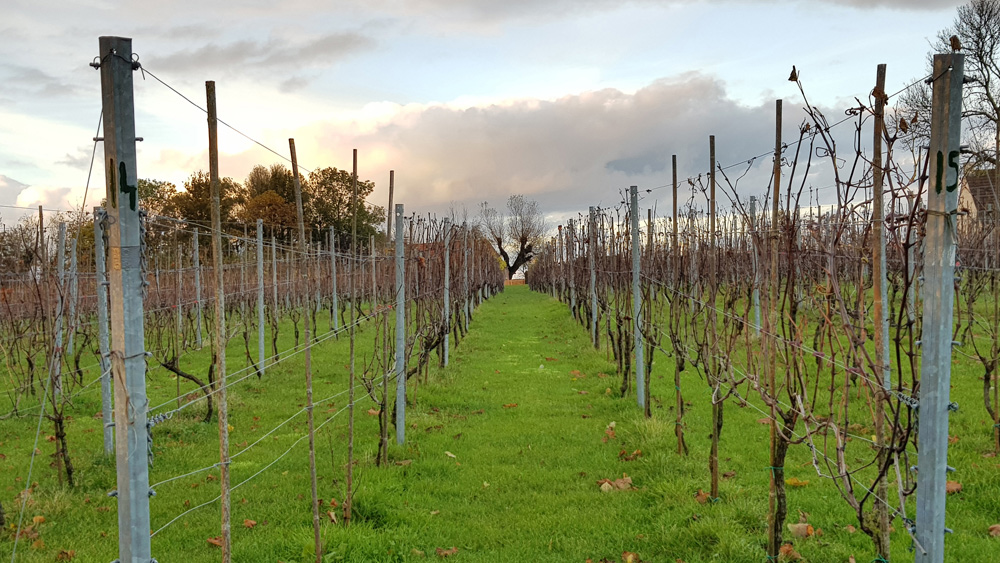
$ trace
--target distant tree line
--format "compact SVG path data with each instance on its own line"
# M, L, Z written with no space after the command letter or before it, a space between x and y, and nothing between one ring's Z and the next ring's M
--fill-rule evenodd
M384 223L385 209L364 201L375 189L374 181L358 179L357 206L352 209L353 176L350 171L328 167L311 171L307 177L300 174L305 229L311 242L326 241L331 225L337 234L336 244L340 248L348 248L351 242L352 218L356 212L359 245L365 245ZM263 219L266 237L274 236L279 242L290 242L297 234L297 217L293 174L285 165L275 164L269 167L256 165L241 184L228 176L221 179L221 212L223 228L226 232L242 233L244 224L253 230L257 219ZM139 179L140 204L152 215L162 215L204 228L211 225L211 187L209 173L198 170L185 180L182 192L173 183L152 179Z

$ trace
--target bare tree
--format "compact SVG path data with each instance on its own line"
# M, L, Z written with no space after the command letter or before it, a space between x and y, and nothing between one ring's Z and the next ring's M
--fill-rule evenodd
M535 255L534 248L545 231L545 221L536 201L526 199L523 195L518 194L508 197L506 214L489 206L488 202L482 202L480 214L483 227L503 259L508 271L508 279L511 279L518 270L533 259ZM516 248L512 258L507 248Z
M997 168L1000 145L1000 65L997 58L1000 53L1000 0L971 0L968 4L958 7L954 24L938 32L937 39L932 48L934 52L960 51L965 54L965 74L969 81L964 87L963 119L965 123L963 141L969 144L972 156L970 164L977 169ZM905 134L911 128L910 140L916 145L926 144L930 131L931 85L926 82L920 82L902 93L899 118L908 122L901 132ZM928 54L928 74L931 74L933 52Z

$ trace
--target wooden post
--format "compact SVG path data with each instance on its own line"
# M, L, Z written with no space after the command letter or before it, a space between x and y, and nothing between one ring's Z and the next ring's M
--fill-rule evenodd
M306 406L308 435L313 521L315 561L321 563L322 553L318 500L318 491L315 452L315 435L313 395L311 363L311 324L309 287L312 283L312 270L306 266L307 287L302 296L304 303L303 309L304 329L304 361L306 385ZM308 256L308 247L304 223L304 216L301 185L299 177L297 158L294 139L289 138L289 145L292 163L292 168L298 223L298 239L299 252L303 258Z
M444 218L443 223L443 238L444 250L443 255L444 274L443 305L443 325L442 330L444 331L443 352L443 366L447 368L449 361L449 355L450 333L451 326L450 317L450 303L451 299L450 290L450 230L451 226L449 218Z
M257 302L258 324L258 375L263 376L265 372L265 363L266 359L265 346L265 315L264 284L263 219L257 219L256 226L256 248L257 270Z
M387 246L391 244L393 239L393 224L393 207L394 185L394 170L389 170L389 187L387 212L386 233L386 244Z
M220 457L221 536L222 542L222 563L231 562L231 537L229 483L229 446L226 359L226 347L228 343L225 314L225 286L221 228L221 183L219 179L217 120L215 88L215 81L206 81L206 90L208 114L209 158L211 197L213 265L215 274L215 327L213 342L215 357L215 369L217 377L218 422Z
M708 235L709 265L709 287L706 311L706 322L708 326L708 348L709 356L707 360L709 384L712 388L712 412L711 441L709 463L711 476L710 493L712 498L719 498L719 475L718 448L723 422L723 403L716 398L719 394L715 391L720 387L718 349L716 300L718 288L717 280L716 223L716 158L715 135L709 137L710 144L709 201L709 231Z
M404 216L404 206L400 204L395 204L395 284L396 302L395 355L396 397L396 436L397 444L402 445L405 440L405 431L406 359L405 355L406 337L406 324L405 299L406 287L404 252L404 237L402 232Z
M203 321L202 306L201 283L201 274L199 250L200 245L199 238L199 228L195 226L193 234L193 261L195 292L195 329L196 347L200 350L203 346L203 340L202 329Z
M350 313L349 336L349 361L350 367L348 415L348 455L345 485L347 489L343 506L343 517L345 525L350 524L353 488L354 442L356 361L355 355L357 318L356 317L357 283L358 257L357 238L358 178L357 149L353 149L352 194L351 204L352 226L351 240Z
M638 406L645 411L645 403L644 350L642 332L640 278L640 245L638 199L637 186L630 186L630 205L632 260L632 281L633 329L636 385Z
M768 394L775 400L777 395L776 380L777 329L776 325L777 319L775 309L778 297L779 210L781 167L782 99L776 101L776 127L773 166L772 217L768 235L770 239L770 276L768 301L763 330L767 338L765 371L766 369ZM770 451L768 533L767 556L776 558L779 554L781 534L778 512L778 493L779 481L784 479L783 467L777 467L778 459L778 449L777 410L773 403L769 411L770 425Z
M876 379L882 382L882 389L874 391L874 420L877 454L877 471L882 472L876 484L876 497L873 502L877 523L877 535L874 539L878 553L883 559L888 560L890 556L889 530L890 526L889 508L886 502L888 495L888 485L884 468L889 461L885 446L885 404L887 393L891 388L891 371L890 367L886 269L884 205L883 196L882 139L884 132L884 107L887 100L885 89L886 65L881 63L877 68L877 76L874 96L875 100L873 147L873 209L872 226L874 237L873 246L873 308Z

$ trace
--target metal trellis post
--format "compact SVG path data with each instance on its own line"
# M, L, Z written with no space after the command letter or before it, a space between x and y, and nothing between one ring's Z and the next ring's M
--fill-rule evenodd
M944 549L949 396L954 298L955 232L957 216L964 55L956 53L934 55L930 150L930 161L924 266L922 361L919 404L916 538L923 550L917 548L916 563L940 563L944 561Z

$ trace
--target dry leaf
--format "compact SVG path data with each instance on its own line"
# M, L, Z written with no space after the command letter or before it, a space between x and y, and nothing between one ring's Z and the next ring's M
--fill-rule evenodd
M760 424L769 424L771 423L771 419L766 417L764 418L760 418L756 421Z
M949 444L956 444L960 440L959 436L949 436L948 441Z
M705 504L711 499L710 494L706 492L701 489L700 488L694 497L697 502L701 504Z
M589 392L585 390L582 390L578 391L578 394L582 395L586 395L590 393Z
M600 488L602 492L610 492L614 490L614 487L609 480L603 480L605 481L600 483Z
M846 530L848 533L852 533L852 534L856 532L856 528L852 525L848 525L846 526Z
M56 561L69 561L75 558L75 550L60 550L56 556Z
M804 487L809 484L809 480L801 480L796 477L792 477L785 480L786 485L792 487Z
M559 361L555 358L549 357L546 357L545 360L548 361Z
M257 525L257 522L253 520L249 519L245 519L243 524L245 528L252 529Z
M954 494L962 491L962 484L958 482L948 480L950 481L946 481L946 494Z
M641 560L637 554L633 552L627 551L623 551L622 555L622 559L623 563L641 563Z
M337 520L336 515L334 511L328 511L327 514L328 517L332 523L337 524Z
M728 471L724 473L723 473L722 477L725 479L729 479L735 476L736 475L736 471Z
M798 560L802 559L801 555L795 551L794 547L790 544L783 544L779 550L779 560L787 561Z
M46 439L49 442L55 442L57 438L53 435L49 435L51 436L47 436Z
M641 450L635 450L632 454L628 454L627 450L623 449L620 451L619 458L623 461L632 461L637 458L642 456Z
M789 523L787 526L793 537L800 538L805 538L813 535L815 531L812 525L805 523L797 523L793 524Z
M438 510L434 510L430 512L430 515L436 515L440 513L440 511Z
M850 555L848 562L849 563L857 563L855 557L852 555Z
M457 456L449 451L444 451L445 455L451 458L457 458Z
M218 547L222 547L223 543L222 537L220 536L216 536L218 537L212 537L207 539L207 542L211 545Z
M381 411L377 409L372 408L367 411L367 415L374 416L379 416L381 413Z
M992 525L988 528L990 536L993 537L1000 537L1000 524L995 524L993 525Z
M436 554L442 558L457 554L458 550L457 546L450 549L446 550L439 547L440 548L436 548Z
M509 409L510 408L515 408L519 405L516 403L510 403L509 404L505 404L504 403L503 408Z
M35 515L32 519L33 524L37 526L37 525L45 522L46 521L45 517L40 515Z
M41 539L37 539L32 543L32 547L35 549L44 549L45 545L44 546L44 541Z

